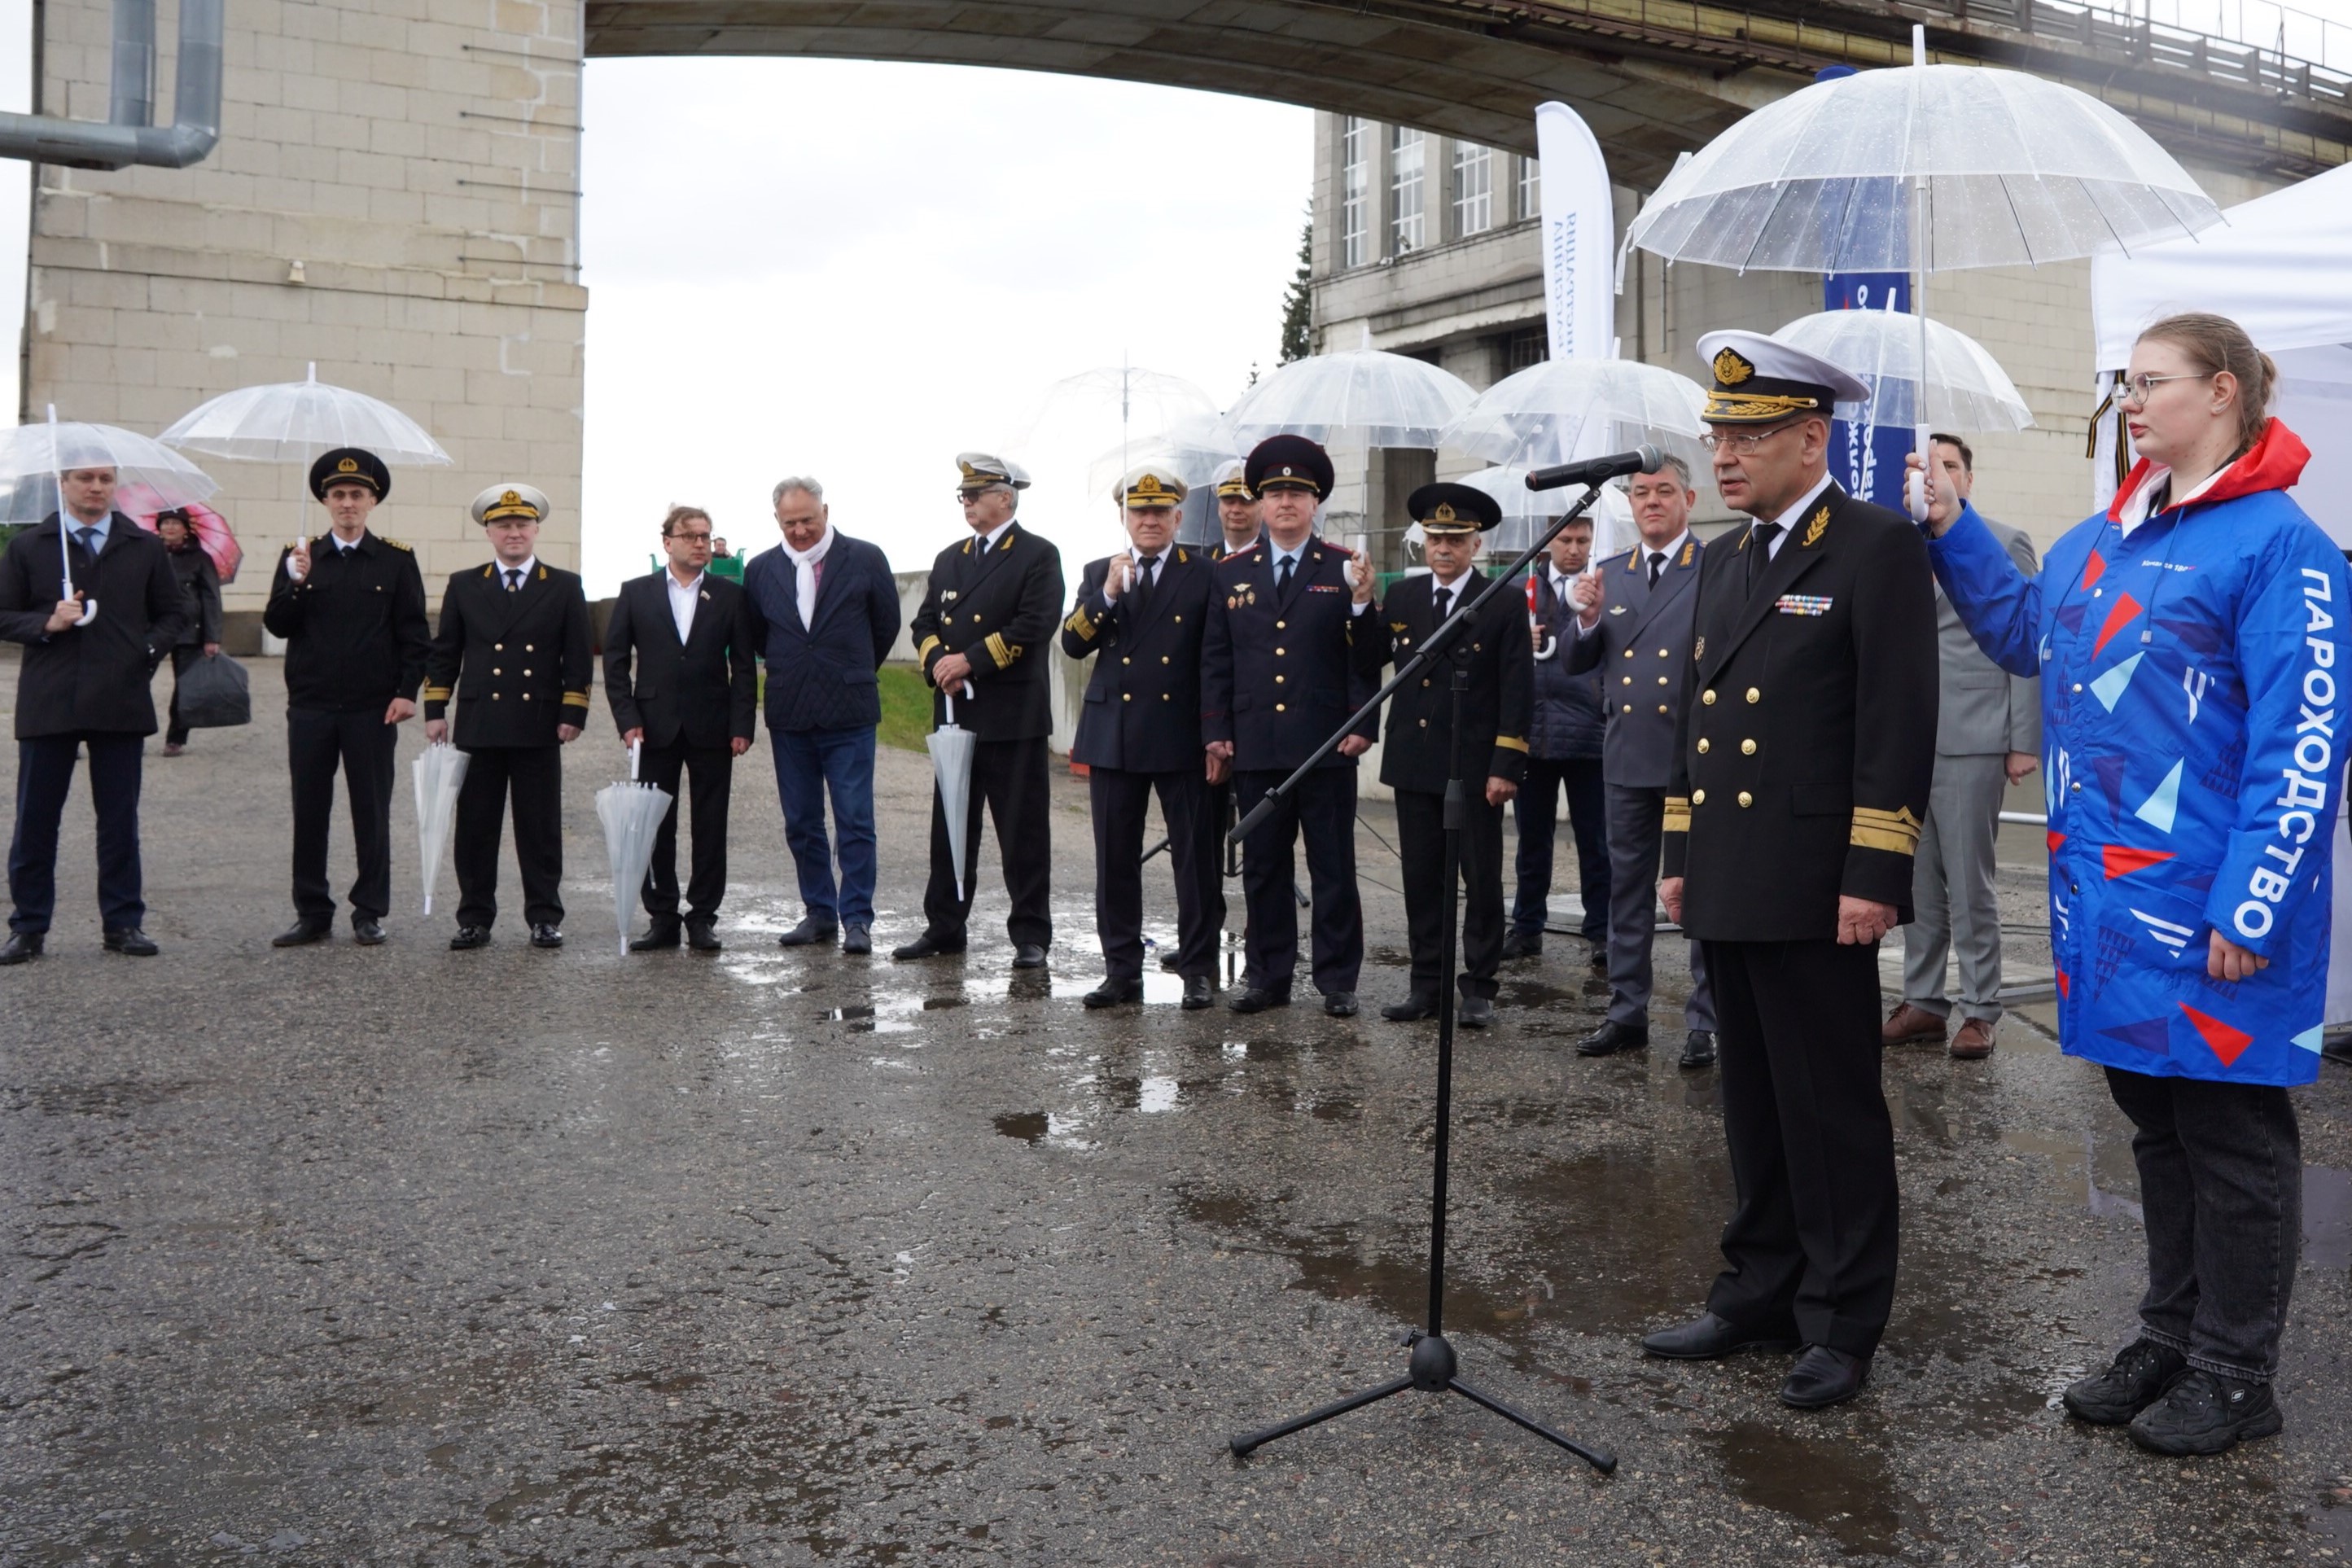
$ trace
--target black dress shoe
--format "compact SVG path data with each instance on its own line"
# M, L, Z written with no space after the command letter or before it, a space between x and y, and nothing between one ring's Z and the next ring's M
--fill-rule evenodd
M2215 1455L2225 1451L2240 1441L2273 1436L2283 1430L2283 1416L2268 1383L2254 1383L2193 1367L2169 1385L2162 1396L2131 1422L2128 1432L2137 1445L2150 1451L2171 1456Z
M1646 1026L1626 1024L1612 1020L1578 1043L1576 1049L1579 1056L1598 1058L1630 1050L1645 1049L1648 1044L1648 1033Z
M1106 979L1101 984L1083 995L1082 1004L1087 1009L1099 1009L1133 1003L1140 1003L1143 999L1143 988L1140 982Z
M671 919L655 918L644 935L631 940L628 945L630 952L646 952L674 949L681 944L681 927L679 922Z
M1605 942L1595 942L1591 944L1588 958L1590 967L1597 973L1607 973L1609 967L1609 957Z
M1457 1005L1457 1022L1463 1028L1484 1029L1493 1026L1497 1016L1494 999L1479 996L1463 997Z
M723 951L723 943L715 934L715 921L707 920L686 921L685 931L688 946L694 951L709 952Z
M1386 1020L1397 1022L1420 1021L1434 1017L1438 1011L1438 998L1432 994L1418 992L1410 994L1402 1001L1384 1006L1381 1015Z
M1711 1031L1695 1029L1689 1032L1685 1048L1677 1064L1684 1069L1698 1069L1714 1064L1717 1059L1717 1047L1715 1036Z
M1696 1321L1646 1335L1642 1342L1645 1353L1658 1358L1676 1360L1717 1360L1745 1350L1790 1350L1799 1343L1793 1335L1777 1335L1743 1329L1707 1310Z
M1359 1008L1357 994L1353 991L1335 991L1323 994L1323 1009L1327 1016L1337 1017L1350 1017L1357 1015Z
M778 945L787 948L832 943L836 937L836 928L834 924L821 921L813 917L804 917L797 925L778 937Z
M331 933L331 921L301 919L293 925L272 938L272 947L291 948L330 940Z
M451 951L464 951L477 949L488 945L492 940L489 927L467 925L460 927L449 944Z
M912 942L893 949L892 958L900 961L921 960L941 955L959 954L965 951L966 944L963 940L945 941L937 940L927 932Z
M1808 1410L1822 1409L1851 1400L1861 1392L1870 1369L1870 1358L1853 1355L1825 1345L1811 1345L1801 1355L1779 1394L1782 1404L1792 1408Z
M2106 1370L2072 1384L2062 1394L2062 1402L2071 1414L2089 1424L2104 1426L2126 1425L2164 1395L2165 1392L2189 1370L2186 1356L2177 1349L2139 1339L2118 1353Z
M530 941L532 946L543 949L555 949L562 946L564 939L560 928L553 924L541 923L532 925Z
M1045 948L1036 944L1018 944L1011 967L1016 970L1040 969L1045 967L1047 960Z
M1175 951L1170 950L1161 952L1159 963L1160 969L1164 972L1173 973L1179 970L1181 956Z
M1287 991L1276 991L1253 986L1246 987L1228 1001L1228 1008L1236 1014L1250 1015L1278 1007L1287 1007L1292 998Z
M1202 1010L1213 1005L1213 985L1210 976L1197 975L1185 979L1181 1008L1188 1011Z
M43 950L45 939L44 933L12 931L5 943L0 943L0 965L20 964L40 955Z
M1513 931L1506 937L1500 952L1501 959L1507 961L1538 956L1542 953L1543 938L1541 931L1528 932Z
M383 945L387 938L381 922L373 917L356 917L352 925L353 942L358 945L364 946Z
M127 956L142 957L156 955L160 951L158 945L141 929L133 927L108 931L103 933L102 943L105 950Z
M867 924L853 922L845 926L841 942L841 951L846 954L870 954L872 948L870 928Z

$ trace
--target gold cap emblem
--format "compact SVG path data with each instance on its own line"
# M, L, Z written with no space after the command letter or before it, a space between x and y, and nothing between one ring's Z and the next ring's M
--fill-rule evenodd
M520 505L521 498L517 490L510 489L504 491L500 498L500 504L508 506Z
M337 472L348 474L358 472L358 465L355 458L347 457L340 460L337 467Z
M1755 366L1731 348L1726 347L1718 351L1712 363L1712 369L1717 383L1727 386L1737 386L1755 374Z
M1441 523L1450 523L1456 521L1456 513L1451 503L1441 503L1433 512L1429 521Z

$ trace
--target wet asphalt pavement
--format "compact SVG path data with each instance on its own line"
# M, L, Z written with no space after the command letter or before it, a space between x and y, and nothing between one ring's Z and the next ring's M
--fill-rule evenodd
M1644 1362L1634 1338L1696 1310L1729 1200L1714 1072L1681 1073L1663 1002L1649 1053L1586 1062L1569 1049L1606 1005L1574 938L1507 972L1500 1029L1465 1038L1459 1063L1449 1322L1468 1378L1622 1458L1610 1479L1461 1400L1407 1394L1234 1461L1225 1436L1402 1373L1398 1331L1423 1315L1433 1033L1373 1016L1404 987L1393 857L1362 836L1370 953L1357 1021L1302 1005L1252 1019L1178 1011L1176 980L1153 972L1146 1007L1087 1015L1076 999L1097 978L1083 785L1056 784L1057 941L1048 975L1011 975L993 870L986 870L969 956L908 965L774 946L797 913L763 741L738 770L725 953L618 956L592 795L620 759L603 725L567 755L567 950L530 951L509 913L488 951L449 953L446 918L422 919L404 739L389 946L269 949L289 915L277 667L254 662L258 723L148 761L144 831L153 961L99 952L87 799L76 786L49 956L0 976L0 1155L8 1230L0 1388L0 1563L736 1563L1001 1562L1221 1564L2344 1562L2352 1556L2352 1075L2335 1068L2301 1097L2307 1162L2305 1244L2281 1381L2286 1434L2213 1461L2158 1461L2053 1409L2054 1391L2128 1336L2143 1266L2127 1132L2094 1069L2062 1058L2033 1016L2011 1016L1988 1064L1910 1047L1887 1058L1906 1204L1896 1318L1863 1399L1822 1415L1779 1406L1784 1356L1693 1366ZM929 772L919 754L884 753L881 947L918 931ZM2012 921L2035 920L2034 877L2005 872ZM1173 919L1162 872L1150 910L1164 937Z

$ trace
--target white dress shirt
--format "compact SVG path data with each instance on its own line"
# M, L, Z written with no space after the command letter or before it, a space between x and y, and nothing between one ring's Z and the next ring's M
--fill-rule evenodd
M1286 561L1291 563L1294 573L1300 569L1300 558L1304 551L1315 539L1311 534L1297 546L1286 550L1276 543L1269 531L1265 537L1268 553L1269 565L1275 573L1275 581L1279 583L1281 563ZM1350 616L1361 616L1370 605L1360 603L1350 603Z
M1774 559L1805 510L1813 505L1832 482L1832 477L1825 471L1819 480L1797 501L1776 518L1763 521L1776 521L1781 525L1780 531L1773 539L1768 548L1768 560Z
M680 584L674 571L666 568L663 574L674 622L681 647L688 640L705 574L698 573L688 582Z

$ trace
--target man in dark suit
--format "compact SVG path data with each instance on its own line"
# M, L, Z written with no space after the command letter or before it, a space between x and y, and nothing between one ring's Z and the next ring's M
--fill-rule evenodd
M909 626L927 679L934 688L934 722L953 722L975 735L960 887L943 806L935 787L925 930L916 941L893 950L901 962L963 952L976 872L982 803L992 817L1012 909L1008 923L1015 969L1043 968L1050 941L1050 814L1046 750L1052 728L1048 639L1059 620L1065 592L1058 551L1016 521L1017 494L1030 480L1019 467L987 454L960 454L958 495L970 535L936 557L922 605Z
M549 505L542 491L517 483L493 486L476 498L470 511L493 545L493 563L453 574L446 588L424 690L428 742L451 738L446 710L454 694L458 705L454 741L470 757L457 805L453 857L461 891L455 951L488 945L495 918L500 825L511 793L515 838L532 946L552 949L562 944L561 747L577 738L587 721L593 664L589 617L580 576L538 561L535 543Z
M785 948L832 942L838 932L845 953L869 953L877 859L873 794L877 733L881 716L878 673L901 627L901 603L888 561L879 548L834 530L818 480L796 476L776 485L772 500L783 543L751 559L743 578L767 666L766 714L787 840L795 866L803 918L777 940ZM832 843L825 831L828 791L835 829Z
M40 954L53 917L58 828L76 760L87 750L97 824L99 894L105 949L131 956L153 956L158 947L145 933L138 818L144 738L158 729L150 688L152 673L187 626L188 609L168 552L160 540L112 508L118 473L111 466L81 466L61 474L66 520L54 513L12 538L0 560L0 636L25 646L16 700L15 733L18 742L17 808L7 868L13 909L0 964L18 964ZM59 594L68 574L72 592Z
M375 506L389 494L389 469L373 454L351 447L325 452L311 467L310 487L329 510L330 531L287 547L271 578L263 625L286 642L287 729L292 808L294 925L273 939L275 947L306 945L330 937L335 908L328 879L327 861L336 776L341 771L349 794L357 874L350 892L353 940L360 945L380 945L391 895L390 815L399 725L415 715L431 642L420 571L411 547L374 533L368 525Z
M1214 563L1257 542L1264 531L1258 501L1249 487L1244 461L1236 458L1219 465L1212 479L1222 538L1209 547L1208 557Z
M1212 919L1222 867L1201 826L1208 774L1200 731L1202 644L1213 587L1212 562L1173 543L1178 512L1188 489L1172 473L1147 464L1125 475L1115 489L1131 542L1129 549L1086 566L1076 606L1062 626L1061 645L1070 658L1095 658L1071 755L1087 768L1097 855L1097 925L1107 964L1104 982L1082 1000L1093 1009L1142 999L1142 846L1148 803L1158 795L1178 894L1179 971L1185 980L1182 1007L1193 1011L1210 1006L1218 929Z
M1667 799L1662 900L1706 951L1719 1018L1724 1116L1738 1205L1721 1242L1727 1261L1699 1320L1646 1338L1652 1354L1693 1360L1791 1340L1805 1347L1780 1394L1792 1408L1823 1408L1858 1394L1892 1308L1897 1254L1897 1191L1891 1123L1880 1083L1878 940L1910 916L1916 847L1933 773L1938 661L1925 541L1906 518L1843 494L1826 470L1832 405L1866 397L1863 384L1826 362L1751 331L1716 331L1698 340L1716 383L1706 410L1718 493L1752 522L1706 552L1696 587L1693 658Z
M1406 997L1382 1009L1383 1017L1402 1023L1434 1017L1440 1010L1447 791L1458 762L1463 787L1458 871L1464 890L1459 1023L1479 1029L1493 1024L1504 928L1501 875L1502 811L1526 774L1534 660L1524 626L1525 596L1514 588L1486 593L1488 580L1472 565L1484 531L1501 521L1498 502L1473 486L1440 482L1419 488L1407 498L1408 513L1423 529L1429 572L1399 581L1358 636L1370 640L1370 663L1409 663L1448 620L1472 616L1420 678L1399 689L1390 699L1381 776L1394 793L1410 947L1412 985ZM1467 673L1455 731L1454 679L1456 668Z
M1561 650L1572 671L1601 670L1605 718L1602 764L1612 883L1607 957L1612 998L1606 1021L1577 1046L1580 1056L1596 1057L1647 1047L1662 826L1693 642L1692 619L1703 547L1687 528L1696 492L1679 458L1670 458L1657 473L1632 476L1627 488L1640 543L1634 549L1610 557L1568 589L1580 603L1574 633ZM1686 1033L1680 1067L1699 1069L1716 1060L1716 1009L1703 946L1687 942L1693 986L1684 1010Z
M1373 574L1349 551L1315 536L1315 519L1334 479L1331 461L1321 447L1298 436L1277 436L1257 445L1247 460L1246 482L1259 499L1265 537L1219 563L1203 647L1202 731L1208 754L1233 768L1237 809L1249 812L1377 689L1373 623L1361 622L1372 602ZM1244 1015L1288 1005L1298 955L1294 848L1303 837L1312 889L1311 973L1328 1016L1354 1016L1364 941L1353 854L1357 760L1371 744L1377 721L1368 716L1249 837L1243 847L1248 967L1244 989L1228 1005Z
M726 883L726 837L732 762L751 745L757 693L754 628L743 587L709 573L712 521L699 508L673 506L662 523L666 569L623 584L606 628L604 656L608 700L624 745L642 745L635 777L669 794L672 806L658 828L641 897L651 921L646 934L630 942L632 952L676 948L682 935L696 952L719 952L723 945L713 930ZM686 914L681 923L676 862L682 781L690 784L693 850Z
M1606 971L1610 910L1610 862L1604 822L1606 806L1601 764L1605 713L1598 674L1571 668L1575 613L1568 598L1569 584L1591 564L1594 526L1589 514L1566 521L1531 575L1530 639L1535 663L1528 771L1514 802L1517 848L1510 927L1501 950L1504 961L1541 955L1548 920L1560 800L1564 793L1577 858L1582 916L1580 927L1592 967Z

